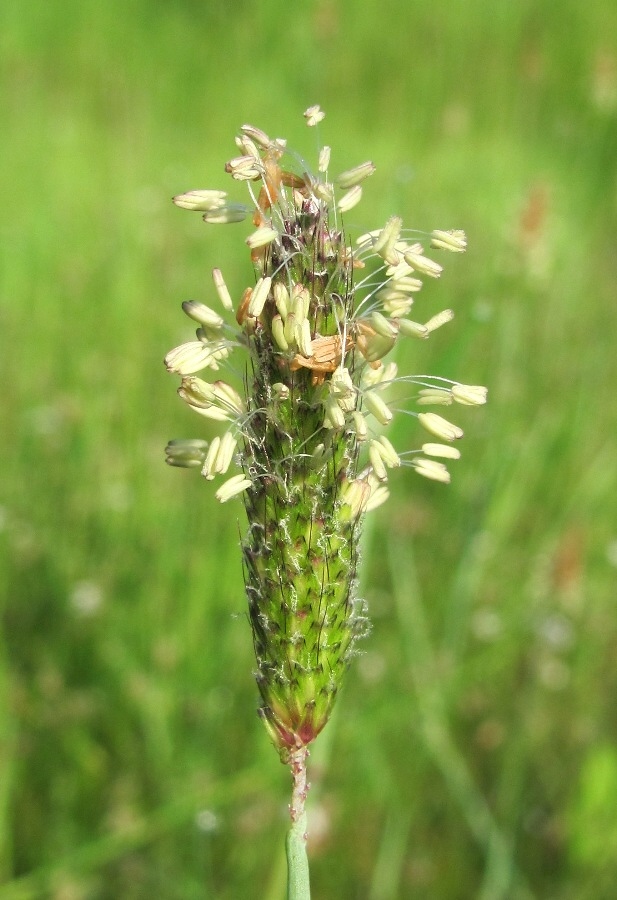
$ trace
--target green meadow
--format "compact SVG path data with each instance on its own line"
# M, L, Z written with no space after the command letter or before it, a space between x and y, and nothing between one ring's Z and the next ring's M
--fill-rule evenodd
M391 500L367 519L360 585L374 626L348 676L333 719L311 752L309 807L311 874L314 900L609 900L617 896L617 9L613 2L358 0L123 0L3 0L0 13L0 531L0 900L258 900L283 900L285 880L284 842L290 781L260 722L238 544L244 526L242 502L216 503L213 485L192 472L165 467L163 450L170 437L210 437L220 431L181 404L161 358L193 332L179 305L191 298L216 305L210 271L220 266L235 299L252 280L245 225L214 227L171 205L172 195L195 188L223 188L242 201L246 192L222 171L245 121L283 138L316 165L316 134L304 125L302 110L318 102L328 114L319 131L339 171L371 158L378 168L345 225L353 237L400 213L408 227L467 230L468 252L446 257L443 278L424 287L414 306L420 321L449 306L457 318L426 342L406 343L400 369L434 373L489 387L488 406L451 414L466 432L449 487L424 480L407 468L390 474ZM418 446L420 432L412 417L399 417L391 437L399 448Z

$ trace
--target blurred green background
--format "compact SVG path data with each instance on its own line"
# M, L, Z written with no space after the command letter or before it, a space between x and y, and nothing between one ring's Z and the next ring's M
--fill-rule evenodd
M397 212L414 228L466 228L470 249L416 300L421 320L450 305L458 317L400 364L490 386L490 405L455 417L468 433L448 489L401 470L392 476L393 499L373 516L366 531L362 590L370 605L374 628L350 674L335 716L311 754L311 873L315 899L615 898L617 878L617 372L615 346L617 255L617 6L610 0L422 2L418 0L253 0L62 0L3 0L0 10L1 473L0 480L0 900L95 900L283 898L283 840L290 781L259 723L238 545L242 504L218 505L203 478L164 466L163 447L170 437L209 436L208 426L183 407L160 360L192 331L179 306L188 297L212 303L211 268L220 265L235 297L251 279L242 226L215 229L170 204L171 195L193 188L230 186L222 170L239 124L255 123L315 159L315 138L300 115L313 102L328 112L321 133L339 170L370 158L379 166L347 225L365 231ZM396 423L396 446L417 446L418 432L410 419Z

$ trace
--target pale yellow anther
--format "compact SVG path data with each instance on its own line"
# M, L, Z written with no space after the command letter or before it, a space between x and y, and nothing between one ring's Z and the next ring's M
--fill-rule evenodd
M422 287L422 283L421 279L404 276L396 279L392 279L390 283L391 288L395 290L407 293L414 293L419 291Z
M450 309L445 309L432 317L426 322L424 324L428 332L432 332L443 325L451 321L454 317L454 312Z
M239 130L257 144L263 149L267 149L270 147L271 141L267 134L262 130L246 123Z
M212 271L213 282L219 298L224 308L229 311L233 309L233 303L228 289L220 269L216 268Z
M241 222L245 220L249 211L248 207L242 204L228 204L218 207L204 213L203 218L205 222L212 224L228 224Z
M401 467L401 460L392 444L385 435L380 435L377 439L380 446L380 451L386 465L392 468Z
M260 176L263 172L263 166L261 161L256 160L254 156L250 155L244 155L231 159L225 166L225 171L229 174L236 180L252 180Z
M383 426L387 425L393 419L393 414L383 399L373 391L369 390L363 394L363 401L367 409L377 420Z
M371 488L367 480L363 479L354 479L345 483L342 490L342 496L343 502L351 508L352 515L356 516L363 512L371 495Z
M310 293L303 285L295 284L292 290L291 304L293 312L296 317L297 324L307 318L310 307Z
M233 459L237 446L237 441L229 430L223 436L217 457L216 463L218 475L226 473Z
M326 398L325 403L324 427L335 430L340 430L344 428L345 424L345 416L343 411L334 397L330 395Z
M347 190L358 185L368 177L374 173L376 168L372 162L368 161L340 174L336 179L338 186L343 190Z
M276 308L284 322L285 321L290 310L290 297L286 286L283 282L277 281L274 285L273 291Z
M452 395L450 389L435 387L419 389L417 401L419 405L451 405L453 401Z
M244 401L240 394L230 385L222 381L215 381L212 386L217 401L221 407L237 415L242 415L245 411L245 406Z
M256 145L248 136L243 134L236 137L235 142L239 149L248 156L252 156L256 160L260 161L261 157Z
M487 399L487 388L479 385L474 385L454 384L451 389L454 400L460 404L474 406L486 404Z
M271 325L273 338L278 348L282 351L286 351L290 348L287 339L285 338L284 325L283 321L280 315L275 315L272 320L272 324Z
M214 405L203 408L191 405L191 408L197 413L203 417L212 421L221 422L228 422L233 420L234 416L219 407Z
M295 336L299 352L304 356L308 358L312 356L312 350L311 333L309 321L304 318L301 322L296 324Z
M364 357L369 363L374 363L378 362L391 350L395 343L397 336L395 330L391 328L390 336L379 334L370 322L366 320L359 320L356 325L358 333L357 346ZM382 317L387 323L388 320Z
M386 270L386 276L395 281L409 275L413 270L404 259L395 265L388 266Z
M204 212L220 208L225 205L226 192L218 190L194 190L175 196L173 199L174 204L181 208Z
M215 476L215 463L218 451L221 444L221 439L219 436L215 436L211 441L202 470L202 475L208 480L213 480Z
M329 165L331 153L331 148L328 146L323 146L320 151L319 155L318 170L323 173L327 172Z
M433 435L443 440L451 441L459 439L463 437L463 430L449 421L435 413L430 412L428 413L418 413L418 419L423 427Z
M198 301L184 301L182 305L185 314L202 325L215 330L221 329L224 324L224 319L217 313L209 307Z
M351 418L353 422L355 438L360 442L366 441L368 433L368 426L364 415L358 411L352 411Z
M383 301L382 305L385 312L392 318L403 318L409 313L413 304L413 299L402 294L396 298L391 298Z
M350 374L347 368L339 366L332 374L329 386L332 395L336 400L340 407L346 412L350 412L355 409L357 392Z
M268 275L259 279L255 285L249 303L247 313L249 317L255 318L259 316L263 310L269 293L272 279Z
M274 241L278 236L277 230L269 226L262 226L247 238L245 242L250 249L257 249L268 245Z
M369 512L383 505L388 499L390 494L387 486L376 481L375 486L371 485L371 492L369 498L364 507L364 512Z
M304 115L306 123L309 127L313 127L325 119L325 113L321 109L319 105L313 105L305 110Z
M444 249L453 252L461 252L465 251L467 245L465 232L461 230L444 231L438 230L434 230L431 234L431 247L438 249Z
M370 442L369 449L369 458L374 474L379 481L387 481L387 472L385 463L382 455L380 445L374 440Z
M219 488L215 494L216 499L223 503L236 496L251 486L252 482L242 474L231 477Z
M459 459L461 455L459 450L453 446L437 443L426 443L422 445L422 452L428 456L447 458L454 459Z
M361 185L356 185L349 189L338 201L337 206L340 212L346 212L350 210L358 204L362 197L362 189Z
M216 367L215 343L210 344L199 341L190 341L175 348L166 355L165 362L168 371L177 373L181 375L188 375L193 374L207 367Z
M428 338L429 332L426 326L408 319L403 318L399 320L399 331L402 335L420 338Z
M429 479L444 483L450 483L450 475L445 465L434 460L421 457L411 462L417 473Z
M373 246L374 251L392 265L397 265L400 261L400 254L393 255L394 247L399 237L402 226L402 218L393 215L388 221L377 237Z
M377 333L383 337L391 339L396 336L396 330L391 322L379 312L373 312L371 315L371 324Z
M334 198L334 188L331 183L318 181L313 186L313 194L321 200L329 204L333 202Z
M404 255L405 260L414 270L430 277L436 278L440 276L443 270L442 266L420 253L416 253L408 251Z
M183 377L182 382L178 390L178 394L185 402L194 407L201 407L205 408L210 406L216 401L216 396L213 387L202 379L191 375Z
M296 318L294 314L290 312L287 316L284 322L284 336L290 347L294 347L296 344Z
M382 233L383 229L377 229L363 234L356 239L356 246L361 250L366 250L374 247L377 241Z
M185 376L178 390L178 394L189 406L202 416L216 421L233 420L244 412L244 401L232 387L221 381L210 384L195 376Z

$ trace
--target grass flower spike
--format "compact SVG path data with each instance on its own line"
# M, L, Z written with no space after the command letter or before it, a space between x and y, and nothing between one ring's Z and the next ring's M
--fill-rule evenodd
M184 312L199 324L195 339L172 350L165 359L168 370L182 377L178 395L197 413L225 424L226 431L208 445L202 439L170 442L166 459L173 466L201 467L205 479L226 478L215 494L221 503L242 496L249 524L243 543L247 596L256 657L256 678L262 702L260 715L283 761L290 764L296 788L305 782L305 749L328 723L346 669L367 626L364 604L355 596L359 541L363 516L386 500L392 470L407 465L428 479L447 482L450 475L443 461L459 457L450 443L463 436L460 428L424 406L485 403L487 390L431 376L398 375L394 362L383 362L401 340L426 339L454 315L447 309L423 323L407 318L424 278L439 278L443 267L425 254L423 241L408 234L398 216L350 243L342 217L360 201L364 184L376 168L367 161L330 179L331 149L323 147L313 173L301 157L256 127L245 125L235 142L240 152L224 169L248 189L248 203L228 202L225 191L195 190L173 198L177 206L202 213L206 223L219 224L250 220L255 228L245 241L254 271L254 281L234 303L219 268L213 270L215 309L192 300L184 304ZM393 385L402 385L420 425L439 440L399 454L383 434L396 415L388 396ZM438 251L463 252L466 239L462 231L434 231L425 240ZM244 385L231 385L234 370L228 363L232 353L244 354ZM302 821L305 787L295 790L291 819ZM304 113L309 127L318 125L325 115L317 106ZM206 369L215 373L215 381L196 376Z

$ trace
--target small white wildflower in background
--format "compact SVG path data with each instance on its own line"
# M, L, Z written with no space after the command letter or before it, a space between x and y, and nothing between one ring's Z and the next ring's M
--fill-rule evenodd
M86 580L78 582L74 585L70 595L70 604L78 615L87 618L95 615L100 609L103 603L103 591L100 585L94 581Z
M195 817L195 824L200 831L204 833L214 833L219 827L219 821L217 815L212 810L204 809L198 812Z

